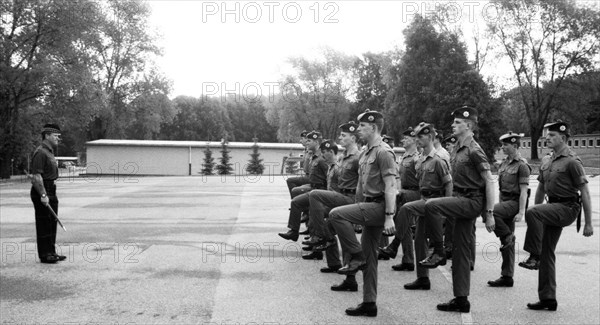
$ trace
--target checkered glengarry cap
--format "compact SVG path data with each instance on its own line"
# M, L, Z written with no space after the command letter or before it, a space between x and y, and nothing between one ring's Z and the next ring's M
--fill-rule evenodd
M317 139L321 139L322 137L321 133L317 131L314 130L310 132L306 135L307 140L308 139L317 140Z
M569 126L567 123L560 121L562 120L557 120L557 121L550 123L544 124L544 128L550 131L558 132L564 134L569 135Z
M451 114L454 118L465 119L469 119L474 121L477 122L478 114L477 110L474 108L466 105L461 107L454 110Z
M351 121L350 122L342 124L338 127L340 128L342 132L351 133L353 134L357 132L358 130L358 126L355 122Z
M409 128L405 130L402 134L406 136L413 137L415 136L415 133L412 127L409 127Z
M508 143L517 143L521 137L522 138L524 135L525 134L520 134L514 133L511 131L509 131L509 132L499 137L499 139L501 142Z
M428 123L422 122L417 126L415 127L414 131L415 137L416 135L425 134L431 134L431 133L435 134L435 131L434 126Z
M371 111L370 109L366 109L365 112L361 113L357 118L358 122L360 122L375 123L379 121L383 121L383 115L380 113L376 111Z
M61 132L60 127L56 124L45 124L42 130L42 133L56 133L60 134Z

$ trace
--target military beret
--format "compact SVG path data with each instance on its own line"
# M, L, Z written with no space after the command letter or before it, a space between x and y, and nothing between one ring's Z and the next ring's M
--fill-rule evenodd
M451 114L454 118L465 119L469 119L475 121L477 121L477 111L475 108L467 106L462 106L462 107L455 109Z
M409 128L405 130L402 134L406 136L414 137L415 136L415 132L414 132L412 127L409 127Z
M325 140L320 144L319 149L324 150L334 150L333 147L336 147L337 150L337 145L332 141L328 139L326 140Z
M443 144L451 143L454 144L457 142L457 139L455 135L450 135L452 136L447 137L444 139L443 140Z
M499 140L502 142L507 143L517 143L524 135L525 134L520 134L514 133L511 131L508 132L508 133L501 136L500 136Z
M306 137L308 133L308 131L304 130L300 133L300 137L305 138L306 138Z
M42 130L42 133L56 133L60 134L61 132L60 127L56 124L45 124Z
M414 129L414 133L415 135L424 134L430 134L435 133L435 129L434 129L433 125L432 125L428 123L422 122Z
M366 108L365 112L358 115L357 119L360 123L361 122L375 123L379 121L383 121L383 115L380 113L376 111L372 111Z
M342 132L351 133L356 133L358 130L358 126L355 122L351 121L347 123L345 123L339 126Z
M548 129L546 130L551 131L562 133L568 135L569 135L569 127L567 123L560 121L562 120L557 120L557 121L550 123L548 123L544 125L544 129Z
M382 141L388 144L392 143L390 142L395 142L395 139L393 137L386 135L382 135Z
M312 130L314 131L309 132L306 136L307 139L311 139L313 140L320 139L322 136L320 132L316 131Z

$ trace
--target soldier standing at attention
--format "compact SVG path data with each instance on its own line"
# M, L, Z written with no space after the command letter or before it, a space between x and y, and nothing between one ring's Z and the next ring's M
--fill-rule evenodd
M473 230L477 217L482 214L482 209L486 210L485 217L486 229L490 232L494 230L493 205L493 183L488 160L483 150L473 138L473 134L477 121L477 112L473 107L463 106L452 113L454 120L452 127L457 139L457 144L451 155L451 174L453 182L453 197L432 199L427 201L425 211L426 218L431 241L434 246L434 253L425 260L418 263L422 266L428 268L434 268L440 265L445 265L446 259L443 244L441 221L442 216L455 219L453 237L454 243L452 273L453 290L455 298L447 303L438 304L437 309L443 311L449 311L470 312L470 303L467 298L470 292L470 271L472 248L475 238ZM484 195L486 205L484 208Z
M557 309L556 288L555 249L563 228L577 220L576 227L578 232L581 224L581 212L582 208L585 215L585 223L583 235L587 237L593 236L591 199L582 162L578 156L568 147L567 142L570 135L568 125L560 121L544 125L544 136L547 142L547 146L552 149L552 154L543 158L538 178L539 182L535 197L535 205L526 211L525 218L528 226L525 240L524 249L532 254L524 264L528 268L534 268L531 266L539 265L538 295L540 300L535 303L529 303L526 307L536 310L546 309L553 311ZM548 204L542 204L545 195L548 195Z
M358 131L359 135L367 144L359 159L359 176L356 194L356 203L335 208L329 213L330 221L339 237L343 251L349 253L351 257L348 264L337 271L341 274L352 274L363 269L363 302L356 307L346 309L346 314L353 316L377 316L376 300L377 296L377 248L383 231L387 234L394 233L394 226L393 217L395 213L397 192L395 179L397 171L394 153L390 147L382 142L381 134L384 124L383 115L379 112L367 110L358 116L359 126ZM361 244L357 239L352 224L359 224L363 226Z
M494 231L496 235L500 240L501 244L500 250L502 255L501 277L493 281L488 281L488 285L492 287L513 287L513 282L515 251L514 247L515 239L514 231L515 227L515 222L522 220L526 210L528 195L529 178L531 169L526 160L522 158L518 150L520 143L520 139L523 135L515 134L510 131L508 133L501 136L502 150L507 156L500 166L498 172L499 178L500 202L495 205L493 213L496 226Z
M32 180L32 187L30 192L30 196L34 206L36 225L36 235L38 255L40 259L41 263L47 263L52 264L67 258L61 255L57 255L55 246L56 238L57 222L49 210L50 207L58 214L58 199L56 193L56 188L55 181L58 177L58 165L54 155L58 147L61 131L58 125L54 124L47 124L43 126L42 135L42 143L36 150L33 155L31 168Z

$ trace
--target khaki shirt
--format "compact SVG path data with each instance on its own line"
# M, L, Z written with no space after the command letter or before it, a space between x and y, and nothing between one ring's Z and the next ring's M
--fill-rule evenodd
M326 188L327 182L327 172L329 167L324 159L319 155L313 154L310 163L309 184L318 184L323 186L323 188Z
M444 189L444 185L451 181L451 177L449 171L447 163L440 158L435 150L433 150L426 156L421 155L416 162L415 166L417 173L417 177L419 180L419 184L420 190L431 191L440 191Z
M550 197L567 198L573 198L578 196L578 187L584 184L588 183L581 159L567 146L561 150L546 156L542 160L538 181L544 184L545 193Z
M454 188L478 190L483 190L485 187L485 180L482 178L480 173L490 169L489 163L484 152L478 143L473 138L471 134L462 141L458 143L453 150L451 157L451 169Z
M529 185L529 178L531 171L531 169L527 162L527 160L521 157L519 152L511 161L507 156L500 165L498 172L499 188L501 193L513 194L517 195L520 194L520 185Z
M329 168L327 174L327 190L339 192L339 174L340 168L338 164L337 163L333 163L329 165Z
M358 181L359 159L360 152L348 154L344 151L344 155L341 159L340 166L338 181L339 188L346 189L356 189Z
M52 181L58 179L58 163L55 158L52 146L46 141L43 141L41 145L37 148L33 155L31 169L31 174L40 174L44 181Z
M385 192L385 188L384 177L389 176L396 176L397 171L394 151L384 142L380 140L371 147L366 148L361 154L359 158L359 182L361 186L363 198L370 197L376 197L383 196Z
M405 153L400 162L399 165L400 182L401 182L402 189L414 188L418 188L419 184L416 174L415 164L419 156L419 152L415 150L415 151L409 154Z

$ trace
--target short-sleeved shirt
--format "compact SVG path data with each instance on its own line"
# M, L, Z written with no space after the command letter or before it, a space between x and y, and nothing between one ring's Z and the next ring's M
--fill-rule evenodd
M416 189L419 187L419 183L416 174L415 164L420 154L415 150L414 152L404 154L399 164L399 172L401 185L403 189Z
M517 153L513 159L506 157L501 164L498 170L499 179L499 187L501 193L511 194L515 195L520 194L520 185L528 185L531 169L526 160L521 157L520 153Z
M339 192L339 177L340 167L337 163L333 163L328 166L330 167L329 168L327 174L327 190Z
M440 148L436 149L435 150L435 154L445 162L446 162L449 168L450 164L450 155L446 149L440 146Z
M449 171L447 163L438 156L435 150L433 150L427 155L421 155L416 162L417 177L419 180L419 186L421 190L432 191L439 191L444 189L444 185L451 181L451 177Z
M43 181L50 181L58 179L58 164L55 158L52 146L44 140L41 145L37 148L33 155L31 169L31 173L36 174L41 174Z
M340 165L339 175L338 180L338 184L339 188L346 189L356 189L358 181L359 158L360 152L350 153L344 152L344 156L341 158Z
M322 157L323 156L313 154L310 163L309 184L317 184L326 187L327 177L327 172L329 168L326 162Z
M380 139L379 141L372 146L365 149L361 154L359 160L359 180L362 190L363 198L384 196L385 191L385 186L384 177L391 176L396 176L397 170L395 159L395 155L392 149Z
M554 153L543 158L538 179L539 182L544 184L545 193L550 197L565 198L573 198L579 195L578 188L582 185L588 183L581 159L569 147L565 146L564 148Z
M483 150L477 142L473 138L471 134L456 145L451 156L451 175L453 180L453 184L455 188L475 190L483 190L485 186L485 181L481 176L481 172L485 171L490 169L489 163Z

